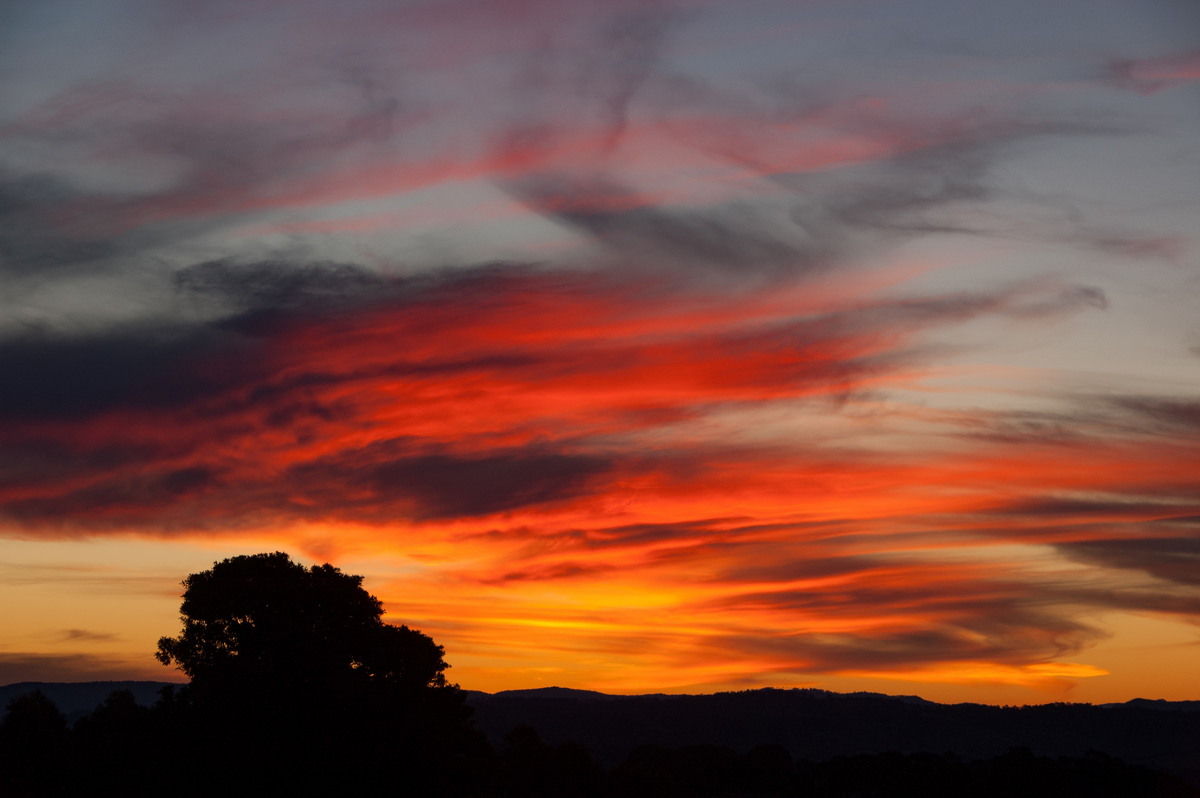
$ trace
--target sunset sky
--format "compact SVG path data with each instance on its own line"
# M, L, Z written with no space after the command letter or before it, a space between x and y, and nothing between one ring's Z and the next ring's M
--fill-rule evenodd
M1200 698L1200 73L1200 6L1192 0L663 0L82 0L0 4L0 682L183 678L152 659L157 637L178 633L180 580L228 556L278 550L361 575L394 620L421 629L445 647L452 681L482 691L555 685L627 693L812 686L993 703Z

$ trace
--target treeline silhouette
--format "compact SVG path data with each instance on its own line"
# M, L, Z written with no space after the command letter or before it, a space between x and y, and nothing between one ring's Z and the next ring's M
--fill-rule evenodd
M1018 745L1052 757L1081 757L1090 750L1102 751L1127 762L1175 773L1200 786L1200 709L1195 702L1136 701L1109 706L1057 703L1032 706L944 705L916 698L864 693L843 694L813 689L762 689L704 695L657 695L619 696L558 688L468 694L476 725L495 741L519 723L534 726L549 743L573 740L586 746L603 766L614 766L634 748L647 745L721 745L740 751L774 743L811 760L823 761L838 755L875 754L892 750L908 754L951 751L965 760L991 759Z
M517 726L494 747L459 715L384 720L368 715L343 717L341 724L318 730L299 706L293 715L246 724L245 715L221 719L200 714L172 688L153 706L139 705L129 690L116 690L95 710L69 726L63 713L39 690L12 700L0 725L0 795L17 797L98 794L130 796L272 795L347 795L515 798L841 798L852 796L1001 797L1195 798L1200 792L1181 778L1093 751L1078 757L1040 757L1019 746L995 757L966 761L953 754L891 752L837 756L818 762L796 758L781 745L760 745L745 751L713 744L638 746L614 766L601 766L586 747L576 742L546 743L532 726Z
M609 798L720 796L751 798L826 796L1200 796L1200 792L1179 777L1091 751L1081 756L1036 756L1025 748L964 762L954 754L855 752L849 745L824 761L793 760L793 751L820 750L779 744L735 746L696 742L649 706L639 716L637 701L602 697L601 705L622 709L598 724L602 732L652 740L657 744L630 745L619 759L608 749L597 758L587 744L564 738L561 712L583 709L588 702L541 701L537 725L517 723L491 739L473 722L466 692L446 681L443 649L419 631L383 622L382 603L362 588L362 579L327 565L305 567L278 552L230 558L185 579L179 635L160 638L157 657L190 677L188 685L163 687L157 701L147 707L129 689L114 690L99 706L71 724L51 699L38 689L12 699L0 724L0 798L95 794L129 796L414 796L424 798ZM696 710L700 703L674 703L699 731L726 716ZM475 704L494 726L513 695ZM863 735L874 735L868 714L858 717ZM716 706L732 705L727 697L712 696Z

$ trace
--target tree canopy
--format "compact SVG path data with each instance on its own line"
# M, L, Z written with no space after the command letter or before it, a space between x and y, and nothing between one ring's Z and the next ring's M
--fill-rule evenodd
M292 690L338 691L371 685L413 689L445 686L443 649L419 631L384 623L382 602L362 588L362 576L345 574L330 564L303 567L282 552L236 556L214 564L214 568L187 576L181 609L182 633L159 639L157 657L164 664L173 664L189 676L197 690L227 690L246 685L274 684Z

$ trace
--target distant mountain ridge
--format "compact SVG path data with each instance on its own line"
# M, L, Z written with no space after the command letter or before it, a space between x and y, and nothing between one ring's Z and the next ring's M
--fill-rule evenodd
M467 690L468 695L484 695L510 697L523 697L532 699L545 698L574 698L584 700L618 700L636 698L692 698L708 694L676 694L660 693L627 695L617 694L608 694L597 691L551 686L552 687L505 690L490 694L480 691ZM931 704L935 703L914 695L892 695L869 692L840 693L813 688L793 688L801 692L816 696L861 697L887 699L917 704ZM1168 704L1195 704L1200 711L1200 701L1194 702L1164 702ZM761 690L779 690L779 688L760 688L741 692L757 692ZM1130 702L1147 702L1149 699L1134 699ZM1103 706L1120 706L1120 704L1107 704ZM1161 699L1152 703L1163 703Z
M129 681L64 682L21 682L0 686L0 716L6 713L9 702L16 697L38 690L47 695L71 722L91 712L102 703L110 693L120 690L129 690L138 703L148 706L156 702L162 689L168 686L179 686L178 683L152 681Z

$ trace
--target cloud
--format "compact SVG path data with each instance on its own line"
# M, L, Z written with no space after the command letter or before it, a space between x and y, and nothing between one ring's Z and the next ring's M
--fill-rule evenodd
M1113 85L1148 95L1200 80L1200 50L1152 58L1116 60L1110 63L1108 69L1108 76Z
M645 449L646 436L665 435L723 406L755 406L814 397L840 397L864 383L888 379L921 359L920 337L932 330L989 315L1036 319L1096 305L1096 291L1028 285L1004 291L867 302L835 310L780 306L772 290L747 291L739 298L638 273L565 271L506 264L386 280L348 264L217 261L179 270L176 283L182 296L212 298L211 320L64 337L45 333L8 340L0 349L0 364L21 377L4 397L3 508L5 517L24 524L200 528L283 519L368 520L469 517L594 496L602 485L675 474L688 457L701 470L708 459L759 457L732 445L684 455ZM52 467L49 452L69 453L70 467Z
M789 577L785 568L775 570L776 589L739 592L736 584L711 605L748 624L769 625L773 619L791 618L789 632L766 643L767 649L756 649L753 634L733 648L752 653L772 651L798 659L782 671L870 670L890 665L910 665L931 661L1028 662L1072 654L1105 636L1101 630L1077 619L1068 611L1047 600L1054 588L1023 578L1007 576L1002 568L942 563L936 557L896 560L884 554L853 560L834 558L839 567L815 571L800 564ZM828 547L814 543L810 548L820 551Z
M78 85L49 98L3 128L0 135L17 144L46 137L45 146L75 153L82 149L108 173L117 162L127 171L143 170L143 182L78 181L67 198L59 187L55 217L70 229L86 235L125 235L145 225L249 211L278 202L308 204L315 172L340 154L376 155L381 131L389 126L379 119L381 113L390 119L396 107L359 96L359 88L334 81L324 84L330 93L323 101L337 105L342 98L351 109L345 116L331 116L314 107L288 101L285 92L273 97L266 86L253 84L236 93L198 89L187 93L167 92L136 81ZM55 183L44 180L29 186L29 196L43 205Z
M68 629L63 632L62 639L68 642L110 642L120 639L120 635L112 633L105 633L97 632L81 629Z
M535 446L514 450L493 450L482 456L458 456L430 453L404 455L404 448L391 441L296 466L282 476L287 487L304 498L318 517L336 516L382 521L399 517L419 519L456 518L491 514L589 494L612 465L601 457L538 450Z
M146 325L129 329L104 330L91 336L63 337L37 332L0 342L0 368L17 377L0 398L0 410L6 419L86 418L111 407L168 407L187 400L187 394L198 389L194 378L175 367L178 363L190 360L218 345L211 330Z
M924 629L876 634L826 634L777 636L757 635L740 638L721 638L711 641L716 648L748 656L766 656L776 660L774 670L785 672L853 673L867 671L900 671L932 662L945 666L963 662L1012 663L1041 661L1072 654L1104 637L1103 633L1090 628L1040 616L1031 616L1020 627L992 625L986 634L970 628Z
M152 596L156 599L175 599L178 595L174 574L152 573L115 569L93 564L49 564L42 562L25 560L21 561L0 561L0 582L7 586L18 587L51 586L62 595L77 593L92 595Z
M0 684L11 684L28 681L58 682L107 681L137 679L163 680L164 675L155 662L85 654L51 654L12 652L0 652Z
M1148 431L1160 432L1164 434L1174 434L1183 433L1200 428L1200 402L1187 398L1147 396L1113 396L1107 400L1112 408L1128 416L1130 424L1137 424Z
M1057 545L1058 550L1071 559L1112 568L1139 570L1164 581L1192 586L1200 586L1200 537L1143 537L1126 539L1086 540Z
M531 50L529 67L518 72L517 96L522 98L523 121L517 130L533 130L540 136L553 135L554 129L563 123L561 101L567 98L583 104L584 113L595 115L600 153L609 153L619 144L628 127L631 106L639 90L655 73L661 53L670 33L681 23L683 16L667 3L649 3L637 8L619 8L595 31L595 37L580 41L568 35L556 42L551 35L542 47ZM544 100L549 96L559 101L552 105Z
M77 236L52 225L52 218L62 205L75 199L78 193L60 179L44 174L22 174L0 169L0 274L24 277L42 276L55 270L93 266L118 252L117 245L105 235Z
M319 262L298 263L281 260L273 260L238 263L229 258L195 264L179 269L171 277L183 303L209 300L219 303L217 312L269 312L280 313L311 307L318 309L344 299L360 299L366 293L387 288L387 281L376 273L356 264Z
M549 566L532 568L527 570L510 572L504 574L496 580L490 580L502 584L513 582L569 579L577 577L591 577L614 571L614 566L609 565L578 562L564 562Z
M1061 517L1077 520L1093 517L1118 520L1146 518L1157 519L1168 517L1179 511L1179 504L1165 497L1157 501L1127 496L1117 495L1103 498L1088 498L1053 496L1027 498L995 509L998 513L1046 518Z
M965 438L1015 446L1055 445L1067 449L1094 445L1100 441L1141 441L1142 445L1158 447L1159 455L1181 465L1191 459L1186 437L1200 422L1200 407L1188 396L1118 394L1100 390L1086 393L1064 391L1055 396L1057 409L986 411L977 407L957 413L930 414L936 423L960 427ZM1110 499L1117 504L1113 509L1141 507L1145 495L1160 492L1150 481L1137 480L1137 474L1129 474L1130 480L1137 482L1143 493L1131 504L1123 499ZM1076 296L1081 304L1099 306L1107 301L1102 295L1090 299L1085 292ZM1187 497L1187 489L1170 488L1164 491L1177 499ZM1178 482L1187 471L1177 473L1168 482ZM1096 499L1072 500L1084 502L1076 509L1085 509L1084 504ZM1137 493L1131 483L1127 490Z

